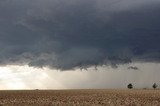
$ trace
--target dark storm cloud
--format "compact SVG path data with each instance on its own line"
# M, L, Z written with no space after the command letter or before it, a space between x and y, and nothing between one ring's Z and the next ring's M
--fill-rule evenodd
M136 70L140 69L138 67L134 66L129 66L128 69Z
M0 61L1 65L12 64L28 64L31 66L36 66L40 67L47 66L64 70L76 68L85 68L89 67L93 65L97 66L98 65L108 64L113 67L117 67L117 64L123 64L128 63L134 61L148 61L159 62L160 58L160 19L160 1L156 0L133 0L135 1L129 0L67 0L69 1L61 0L27 0L0 0L0 49L1 47L0 56Z

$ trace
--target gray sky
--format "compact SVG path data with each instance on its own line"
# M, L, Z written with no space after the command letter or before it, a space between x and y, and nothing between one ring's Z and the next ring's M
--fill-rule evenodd
M50 68L50 70L68 71L72 72L81 69L88 69L92 67L100 67L104 66L110 67L114 70L118 70L120 66L126 67L128 71L132 70L133 73L140 70L139 66L127 66L125 65L134 63L141 64L149 64L154 72L155 68L152 64L159 64L160 58L160 19L160 0L87 0L26 0L1 0L0 3L0 52L0 65L3 67L7 67L8 65L23 66L27 65L33 68ZM123 72L116 75L125 75ZM94 74L92 77L95 78ZM102 80L106 81L107 79ZM103 70L109 69L107 68Z
M94 67L89 67L88 71L84 70L82 71L78 69L73 71L74 70L66 71L59 71L51 69L45 68L38 68L28 67L27 65L23 66L20 66L10 65L6 67L0 67L0 89L87 89L96 88L100 89L100 88L104 89L106 88L110 89L111 88L115 88L126 89L128 84L132 83L134 88L152 88L153 83L157 83L160 87L160 81L159 77L160 73L159 68L160 70L160 64L150 63L130 63L132 64L127 64L119 66L118 68L114 69L109 66L96 67L99 69L97 70L96 71ZM135 66L139 67L139 70L128 69L129 66Z

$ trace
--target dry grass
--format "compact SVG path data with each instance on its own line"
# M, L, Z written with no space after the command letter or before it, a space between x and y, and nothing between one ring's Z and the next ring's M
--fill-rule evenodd
M33 90L29 90L27 91L0 91L0 105L3 106L102 106L100 105L109 106L159 106L160 104L160 90Z

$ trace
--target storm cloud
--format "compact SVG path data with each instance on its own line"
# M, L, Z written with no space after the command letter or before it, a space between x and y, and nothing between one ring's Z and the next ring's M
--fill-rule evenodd
M94 0L33 0L1 0L0 3L0 61L0 65L21 64L27 64L31 66L39 67L43 67L45 66L62 70L68 70L76 68L87 68L93 66L104 65L110 65L115 68L119 64L124 64L129 63L134 61L151 62L159 62L160 60L160 16L160 1L156 0Z

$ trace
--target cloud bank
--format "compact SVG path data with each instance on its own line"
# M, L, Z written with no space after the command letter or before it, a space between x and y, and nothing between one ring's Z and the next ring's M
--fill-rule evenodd
M160 1L156 0L108 0L44 0L13 0L0 0L0 49L1 47L0 55L0 65L19 64L27 64L31 66L38 67L43 67L45 66L62 70L68 70L76 68L87 68L93 66L104 65L110 65L115 68L118 64L122 64L129 63L134 61L143 62L160 62L160 19Z

